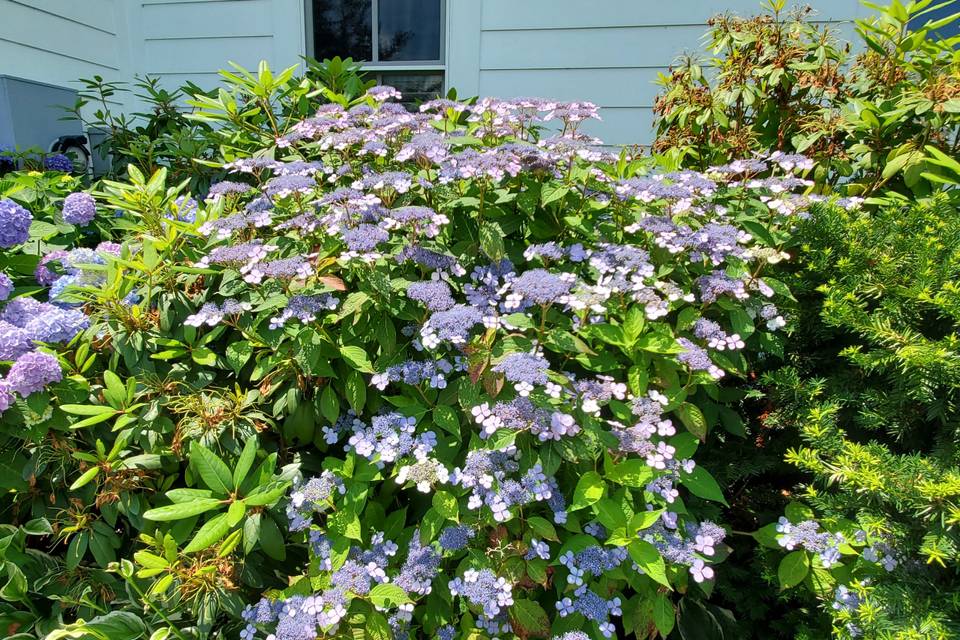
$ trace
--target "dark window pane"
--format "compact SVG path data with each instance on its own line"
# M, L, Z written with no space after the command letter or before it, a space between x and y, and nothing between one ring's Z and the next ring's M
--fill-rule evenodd
M441 0L379 0L379 61L440 61L441 14Z
M403 96L402 102L408 109L415 110L420 103L430 100L442 95L443 89L443 72L385 72L380 74L379 83L392 86L401 92Z
M371 23L372 17L372 0L312 0L313 16L314 58L321 60L338 56L342 58L350 57L358 61L372 61Z

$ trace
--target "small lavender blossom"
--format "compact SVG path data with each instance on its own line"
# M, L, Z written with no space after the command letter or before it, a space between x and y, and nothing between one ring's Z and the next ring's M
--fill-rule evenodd
M744 349L745 345L739 334L727 334L717 323L705 318L701 318L696 321L693 329L694 335L707 342L708 347L719 351Z
M546 543L533 538L530 542L529 548L524 557L527 560L538 558L545 560L550 560L550 552L549 545Z
M96 204L94 199L90 194L83 192L76 192L68 195L64 200L62 208L62 213L65 223L76 225L85 225L92 221L96 215Z
M9 248L26 242L29 237L29 229L32 222L32 216L30 212L12 200L8 199L0 199L0 248Z
M239 315L252 309L251 303L241 302L231 298L226 300L219 306L215 303L205 303L197 313L189 316L184 320L184 324L188 326L199 327L205 324L212 327L220 323L225 317Z

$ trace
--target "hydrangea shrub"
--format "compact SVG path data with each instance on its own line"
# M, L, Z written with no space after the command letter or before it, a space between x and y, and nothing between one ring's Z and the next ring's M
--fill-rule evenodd
M747 374L752 353L778 352L784 284L763 276L766 266L784 259L791 227L819 197L794 195L808 185L804 158L776 154L694 172L659 173L652 163L612 152L581 132L582 122L599 117L593 104L536 100L431 101L410 114L382 87L348 104L331 104L269 140L262 151L227 163L228 177L203 198L166 185L163 170L149 179L131 168L132 184L106 183L103 201L131 232L120 249L100 252L105 264L92 287L69 282L64 294L96 303L86 307L110 341L112 369L133 377L109 414L81 407L76 423L121 443L118 456L159 456L160 465L138 465L141 480L160 490L147 504L136 487L111 511L143 532L143 545L122 573L158 610L181 610L178 593L192 592L190 613L204 629L232 610L241 637L283 640L364 630L373 637L613 637L623 632L669 634L686 602L705 600L728 552L726 527L713 520L726 499L710 472L694 460L698 446L714 428L739 433L738 393L723 383ZM90 471L73 483L76 490L102 492L108 478ZM217 579L201 583L185 566L206 567Z

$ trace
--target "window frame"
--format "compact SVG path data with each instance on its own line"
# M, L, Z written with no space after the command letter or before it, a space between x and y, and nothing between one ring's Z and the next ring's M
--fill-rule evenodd
M371 47L372 61L359 61L363 70L373 74L408 71L412 72L425 71L442 72L444 90L446 90L447 76L446 71L448 15L447 6L447 0L439 0L440 6L439 59L434 60L400 61L379 61L379 5L381 0L371 0ZM314 57L315 51L314 41L312 0L304 0L305 47L308 56Z

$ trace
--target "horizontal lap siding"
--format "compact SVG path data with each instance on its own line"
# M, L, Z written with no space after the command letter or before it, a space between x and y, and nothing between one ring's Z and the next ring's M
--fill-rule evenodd
M479 95L504 97L537 96L560 100L589 100L601 106L602 122L588 123L583 129L610 144L649 144L654 136L652 107L658 88L653 82L682 54L702 51L708 19L720 11L748 15L760 13L760 0L675 0L671 2L628 0L483 0L479 18L479 40L475 71L457 68L450 79L451 86L457 86L458 77L465 78L464 85L477 86ZM838 23L867 15L857 0L812 0L818 21ZM849 25L842 25L841 36L850 37L853 33ZM451 29L468 29L465 23L451 25ZM451 33L451 44L456 47L457 33ZM475 82L467 73L477 73Z
M82 3L68 0L0 0L0 73L67 87L78 88L77 78L99 75L111 80L118 77L122 66L119 39L117 33L117 11L113 0L86 0Z
M137 58L136 67L139 73L158 77L165 88L174 89L188 80L207 90L222 85L218 71L229 67L228 63L233 62L254 71L261 60L266 60L275 71L300 63L304 49L303 0L138 0L131 26L132 47Z

